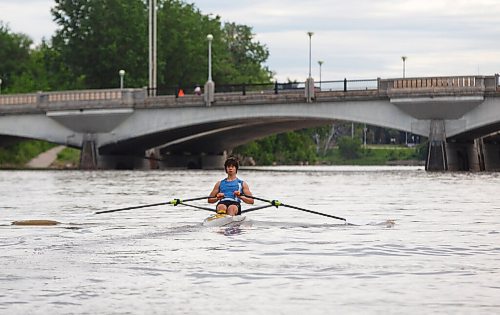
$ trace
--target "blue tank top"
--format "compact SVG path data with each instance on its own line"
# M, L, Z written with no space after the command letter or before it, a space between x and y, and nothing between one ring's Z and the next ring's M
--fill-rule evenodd
M241 199L237 197L234 195L234 191L240 191L240 193L243 193L243 181L237 178L235 180L229 181L226 178L220 181L219 192L222 192L225 197L221 200L228 200L237 202L241 202Z

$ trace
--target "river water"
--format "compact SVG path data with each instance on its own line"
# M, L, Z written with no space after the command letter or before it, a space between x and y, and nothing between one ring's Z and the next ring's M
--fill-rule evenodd
M223 177L223 171L110 171L94 172L72 171L0 171L0 267L0 314L7 314L375 314L499 314L500 308L500 173L428 173L418 167L274 167L257 169L240 169L239 176L248 182L255 196L346 218L352 225L344 225L342 221L283 207L255 211L246 214L252 224L236 228L204 228L200 223L210 212L182 206L167 205L96 215L96 211L204 196L210 192L215 182ZM29 219L57 220L62 224L55 226L12 226L12 221ZM385 224L387 219L395 220L395 226ZM203 201L192 204L208 206Z

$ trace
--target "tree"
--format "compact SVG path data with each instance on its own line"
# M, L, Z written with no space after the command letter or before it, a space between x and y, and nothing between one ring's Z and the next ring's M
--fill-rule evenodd
M60 27L53 38L53 47L76 76L83 76L88 88L102 88L117 87L118 71L123 68L127 74L127 85L138 87L147 85L148 75L148 8L144 0L55 0L56 4L52 11L55 21ZM255 41L250 27L231 23L223 26L219 16L213 17L203 15L194 5L178 0L158 0L158 56L157 60L158 86L203 84L207 79L207 34L211 34L215 37L212 43L213 79L218 84L256 82L269 82L271 77L269 70L263 64L269 55L267 47Z
M235 148L233 152L246 157L252 157L259 165L269 165L275 162L279 164L295 164L301 162L305 162L312 163L316 162L317 158L315 151L315 145L309 134L309 130L304 129L296 132L287 132L270 136L239 147Z
M272 77L272 74L267 67L262 67L262 64L269 58L269 52L266 46L258 42L253 41L254 35L251 27L244 25L239 25L235 23L225 23L223 30L225 36L226 44L230 54L231 64L235 65L236 73L236 77L233 78L233 82L250 83L268 83Z
M55 0L56 4L52 11L55 21L60 27L53 38L53 46L76 76L83 75L87 88L109 88L118 86L118 73L121 68L127 71L127 83L131 86L145 86L147 81L147 58L148 54L147 35L147 14L145 3L139 0Z
M0 68L0 79L2 79L2 91L7 91L12 90L11 86L13 85L13 78L20 75L25 69L30 57L30 46L34 42L26 35L18 33L12 33L8 27L0 22Z
M25 63L22 73L14 76L11 89L18 93L24 93L36 91L68 90L73 89L81 89L85 88L82 76L79 78L72 73L62 60L58 52L53 49L44 41L38 46L30 51L29 59Z
M361 141L359 138L341 137L338 141L338 146L341 156L347 159L355 159L359 157L360 156L361 146Z

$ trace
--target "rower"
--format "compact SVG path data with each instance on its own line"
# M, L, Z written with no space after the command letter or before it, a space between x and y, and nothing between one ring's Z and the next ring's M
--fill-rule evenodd
M254 204L254 199L246 196L252 196L248 184L236 176L239 168L239 164L236 158L230 157L225 161L224 166L227 177L217 182L209 196L215 196L207 198L209 203L214 203L218 201L216 208L217 213L222 214L227 214L233 216L241 214L241 201L250 204Z

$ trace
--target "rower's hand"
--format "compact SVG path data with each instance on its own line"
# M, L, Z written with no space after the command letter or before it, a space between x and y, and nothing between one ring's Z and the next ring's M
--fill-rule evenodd
M236 197L240 197L241 196L241 192L239 191L235 191L233 192Z
M224 198L224 193L220 193L222 192L218 193L217 192L216 198L220 200L220 199Z

